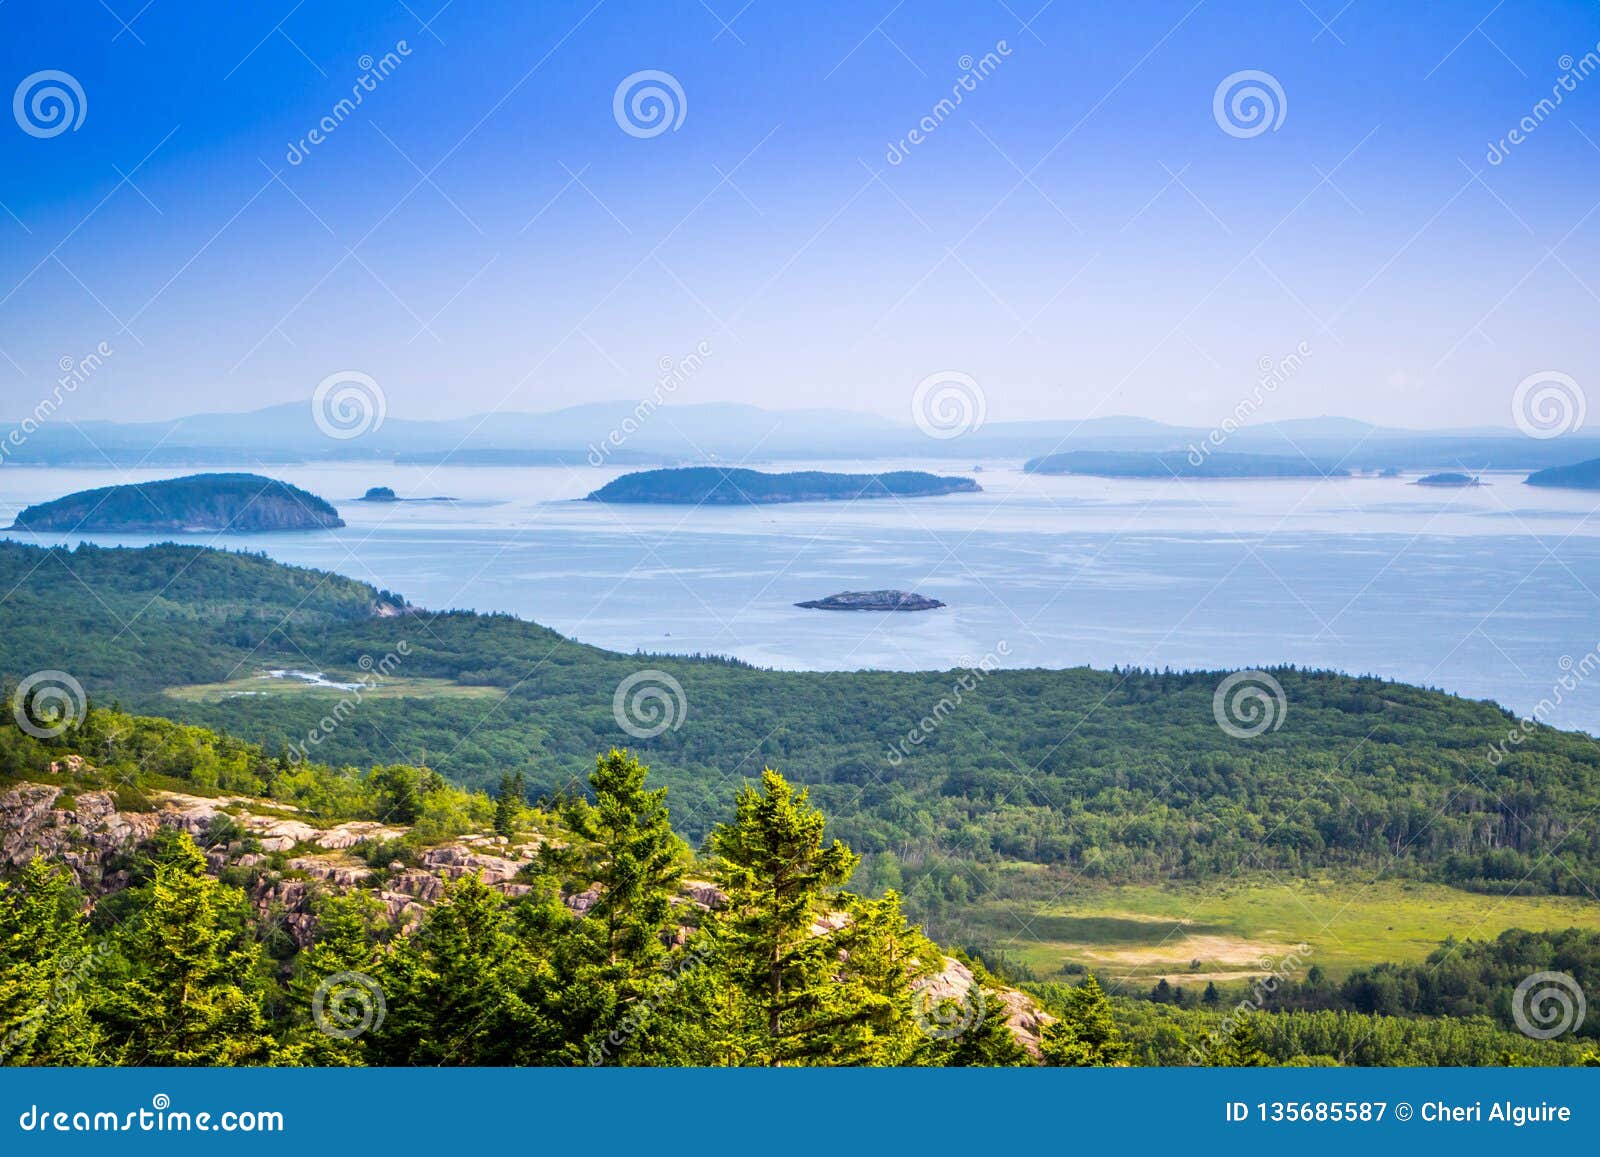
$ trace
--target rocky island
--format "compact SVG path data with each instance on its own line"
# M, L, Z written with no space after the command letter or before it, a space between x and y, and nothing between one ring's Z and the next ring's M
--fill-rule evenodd
M13 530L134 532L139 533L232 532L272 532L333 528L345 526L336 509L323 499L284 482L253 474L219 473L90 489L26 508L16 516Z
M588 501L627 503L742 505L795 502L918 497L981 492L981 487L972 479L937 475L918 471L900 471L881 474L850 474L809 471L774 474L739 468L691 467L650 470L623 475L588 495Z
M1443 472L1424 476L1418 479L1416 484L1421 486L1438 487L1465 487L1478 486L1482 484L1478 476L1455 472Z
M438 496L416 499L401 499L392 488L385 486L370 487L358 501L376 503L389 503L412 502L432 503L457 502L456 498L445 496Z
M917 611L943 608L946 603L914 593L895 590L878 590L864 592L846 591L822 599L800 602L794 605L801 608L852 611Z

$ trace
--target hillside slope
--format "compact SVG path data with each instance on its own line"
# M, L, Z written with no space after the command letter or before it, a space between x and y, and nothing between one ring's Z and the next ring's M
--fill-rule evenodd
M1600 888L1600 829L1585 819L1600 803L1600 751L1587 737L1514 721L1502 708L1381 680L1288 669L1270 672L1284 692L1278 728L1244 739L1222 730L1213 711L1219 673L1069 670L814 673L767 671L710 659L611 654L504 615L398 613L402 601L352 581L245 556L175 547L57 552L0 543L0 671L13 679L47 668L71 672L94 697L229 730L277 749L316 738L317 758L359 766L422 758L456 782L483 787L519 770L535 792L556 791L581 774L593 751L627 743L673 788L677 823L697 841L743 783L769 764L811 787L833 830L869 856L863 870L877 885L900 881L924 912L1017 883L1004 866L1017 860L1083 881L1209 879L1249 867L1290 873L1337 865L1413 875L1486 891L1542 891L1575 895ZM616 695L626 680L642 677L663 691L668 725L644 738L624 730ZM382 665L383 695L298 687L252 678L262 668L291 665L358 682ZM173 697L168 690L232 680L229 690ZM472 699L446 693L457 683L481 689ZM321 723L342 700L351 700L332 728Z

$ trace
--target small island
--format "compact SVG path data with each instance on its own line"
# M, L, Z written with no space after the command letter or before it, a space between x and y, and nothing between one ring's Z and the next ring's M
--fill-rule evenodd
M1469 487L1483 485L1477 476L1456 472L1443 472L1424 476L1418 479L1416 484L1421 486L1440 487Z
M27 508L17 515L13 530L161 533L212 532L273 532L337 528L345 525L333 506L321 498L281 481L251 474L219 473L90 489Z
M1051 475L1069 474L1112 478L1195 479L1304 478L1348 477L1348 470L1303 458L1238 452L1204 454L1192 448L1185 452L1075 451L1052 454L1030 460L1024 466L1024 472Z
M1600 457L1573 464L1549 468L1531 473L1524 482L1530 486L1591 490L1600 489Z
M794 604L799 608L850 611L895 611L900 612L930 610L944 607L946 603L914 593L895 590L878 590L864 592L846 591L822 599L801 602Z
M439 496L417 499L400 499L392 488L384 486L371 487L358 501L376 503L399 503L403 502L422 503L451 503L459 501L453 497Z
M588 495L586 500L602 502L701 505L745 505L796 502L919 497L981 492L981 487L972 479L937 475L916 471L902 471L879 474L850 474L810 471L773 474L747 469L711 467L688 467L644 471L623 475Z

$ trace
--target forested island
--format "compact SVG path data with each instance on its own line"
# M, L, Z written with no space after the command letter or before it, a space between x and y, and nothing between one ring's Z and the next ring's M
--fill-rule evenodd
M50 502L30 506L16 516L14 530L163 533L294 531L344 527L335 507L317 496L282 481L245 473L210 473L145 483L126 484L81 491Z
M1215 479L1348 477L1347 469L1302 458L1249 453L1217 453L1198 455L1193 452L1071 451L1031 459L1024 465L1025 472L1043 474L1071 474L1115 478L1188 478Z
M742 468L688 467L637 472L622 476L588 495L588 500L601 502L706 505L743 505L775 503L921 497L980 492L982 487L969 478L941 476L919 471L901 471L870 475L808 471L773 474Z
M1600 457L1570 465L1548 468L1529 475L1525 481L1528 485L1542 487L1581 489L1589 490L1600 489Z
M1482 484L1478 476L1457 472L1445 472L1427 475L1418 479L1416 484L1422 486L1451 488L1470 487L1478 486Z

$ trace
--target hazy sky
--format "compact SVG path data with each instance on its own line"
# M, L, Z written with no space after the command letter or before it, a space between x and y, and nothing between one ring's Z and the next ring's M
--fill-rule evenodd
M76 417L160 417L305 399L327 374L356 369L379 381L392 415L422 417L644 396L662 362L707 343L713 353L675 399L852 407L906 419L916 383L937 371L965 372L983 388L991 420L1133 414L1211 426L1252 390L1262 360L1312 351L1261 411L1263 419L1338 413L1396 425L1507 424L1515 384L1539 370L1600 383L1600 71L1600 8L1577 0L1378 3L1373 0L1099 3L967 0L447 3L436 0L289 0L234 6L171 0L14 0L0 7L0 57L8 90L44 69L67 73L83 92L82 124L62 132L24 98L0 138L0 418L30 410L69 360L107 343L114 353L70 402ZM619 83L644 69L668 73L682 92L681 123L657 135L613 111ZM1273 129L1216 115L1218 84L1245 69L1267 73L1283 95ZM1486 154L1526 117L1534 127L1495 164Z

